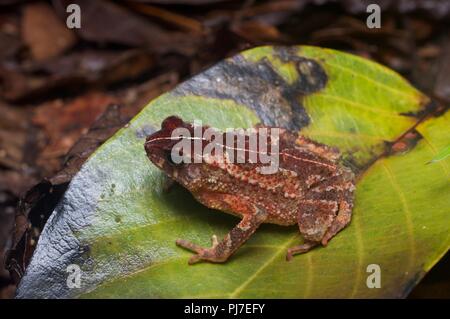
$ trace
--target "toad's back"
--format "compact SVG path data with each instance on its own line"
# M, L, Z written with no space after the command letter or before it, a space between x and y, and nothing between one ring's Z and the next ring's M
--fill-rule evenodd
M220 162L215 156L204 157L204 162L199 164L193 164L189 173L198 177L189 187L193 194L202 198L205 193L234 196L236 200L252 203L264 210L270 215L265 222L286 225L292 225L298 222L298 212L304 202L319 200L337 200L349 195L345 193L345 185L351 187L353 176L349 170L337 163L338 152L325 146L283 130L280 135L279 148L278 168L274 173L264 174L262 168L266 165L259 163L254 164L246 163L231 163L225 154ZM221 196L215 196L215 201L209 200L206 205L215 208L222 206L216 202L221 200ZM227 211L232 214L241 215L240 211Z

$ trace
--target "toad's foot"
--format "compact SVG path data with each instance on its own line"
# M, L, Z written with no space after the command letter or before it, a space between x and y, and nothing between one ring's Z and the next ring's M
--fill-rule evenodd
M290 248L287 250L286 259L288 261L292 260L293 255L305 253L312 249L313 248L319 244L314 242L308 242L308 241L301 245L300 245Z
M218 254L216 249L219 244L217 237L214 234L211 239L212 243L212 248L205 248L190 242L186 240L180 239L176 240L176 244L179 246L196 253L195 255L190 258L188 262L190 265L194 264L203 260L205 261L216 262L216 263L223 262L226 260Z

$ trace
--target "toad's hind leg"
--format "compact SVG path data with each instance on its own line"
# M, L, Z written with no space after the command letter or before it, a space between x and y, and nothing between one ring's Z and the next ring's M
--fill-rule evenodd
M259 210L254 213L245 215L239 224L234 227L225 237L222 241L218 241L214 234L212 238L212 247L208 248L204 248L185 240L178 239L176 242L177 245L197 253L189 259L189 264L193 264L203 260L206 261L217 263L225 262L256 230L259 226L262 223L266 220L267 214L261 210Z
M352 214L352 203L345 201L341 201L339 207L339 211L335 219L323 237L321 242L323 246L327 245L330 240L341 230L347 226L350 223Z
M234 212L238 215L242 216L242 220L227 234L223 240L219 242L215 236L213 236L212 243L212 247L208 248L204 248L185 240L180 239L176 241L177 245L197 253L189 259L189 264L193 264L202 261L207 261L216 263L225 262L256 230L267 218L267 214L265 210L243 201L241 197L231 195L206 194L197 195L197 199L209 207L220 209L225 211Z
M336 201L318 200L309 199L311 200L305 200L301 205L301 209L298 215L298 223L300 232L306 241L302 244L288 249L286 257L287 261L291 260L293 255L299 254L307 252L319 244L320 244L322 239L332 224L338 209L338 205Z

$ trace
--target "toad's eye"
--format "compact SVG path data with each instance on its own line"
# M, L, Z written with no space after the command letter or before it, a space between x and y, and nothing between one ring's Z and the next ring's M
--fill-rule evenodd
M172 153L170 152L169 151L166 155L166 159L169 164L173 166L182 166L183 162L182 161L180 162L175 162L172 157Z

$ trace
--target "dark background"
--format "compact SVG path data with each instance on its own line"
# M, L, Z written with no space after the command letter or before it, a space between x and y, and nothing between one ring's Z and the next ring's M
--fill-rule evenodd
M124 124L152 99L225 57L258 45L285 45L304 44L335 48L375 60L401 73L414 85L444 106L450 105L450 0L395 0L374 1L357 0L251 1L192 0L79 1L71 0L36 1L0 0L0 298L11 298L36 244L43 225L73 176L90 153ZM411 293L410 298L450 298L450 258L448 253ZM70 2L81 5L81 29L68 29L65 24L66 17L65 8ZM366 25L368 3L378 3L382 9L381 29L369 29Z

